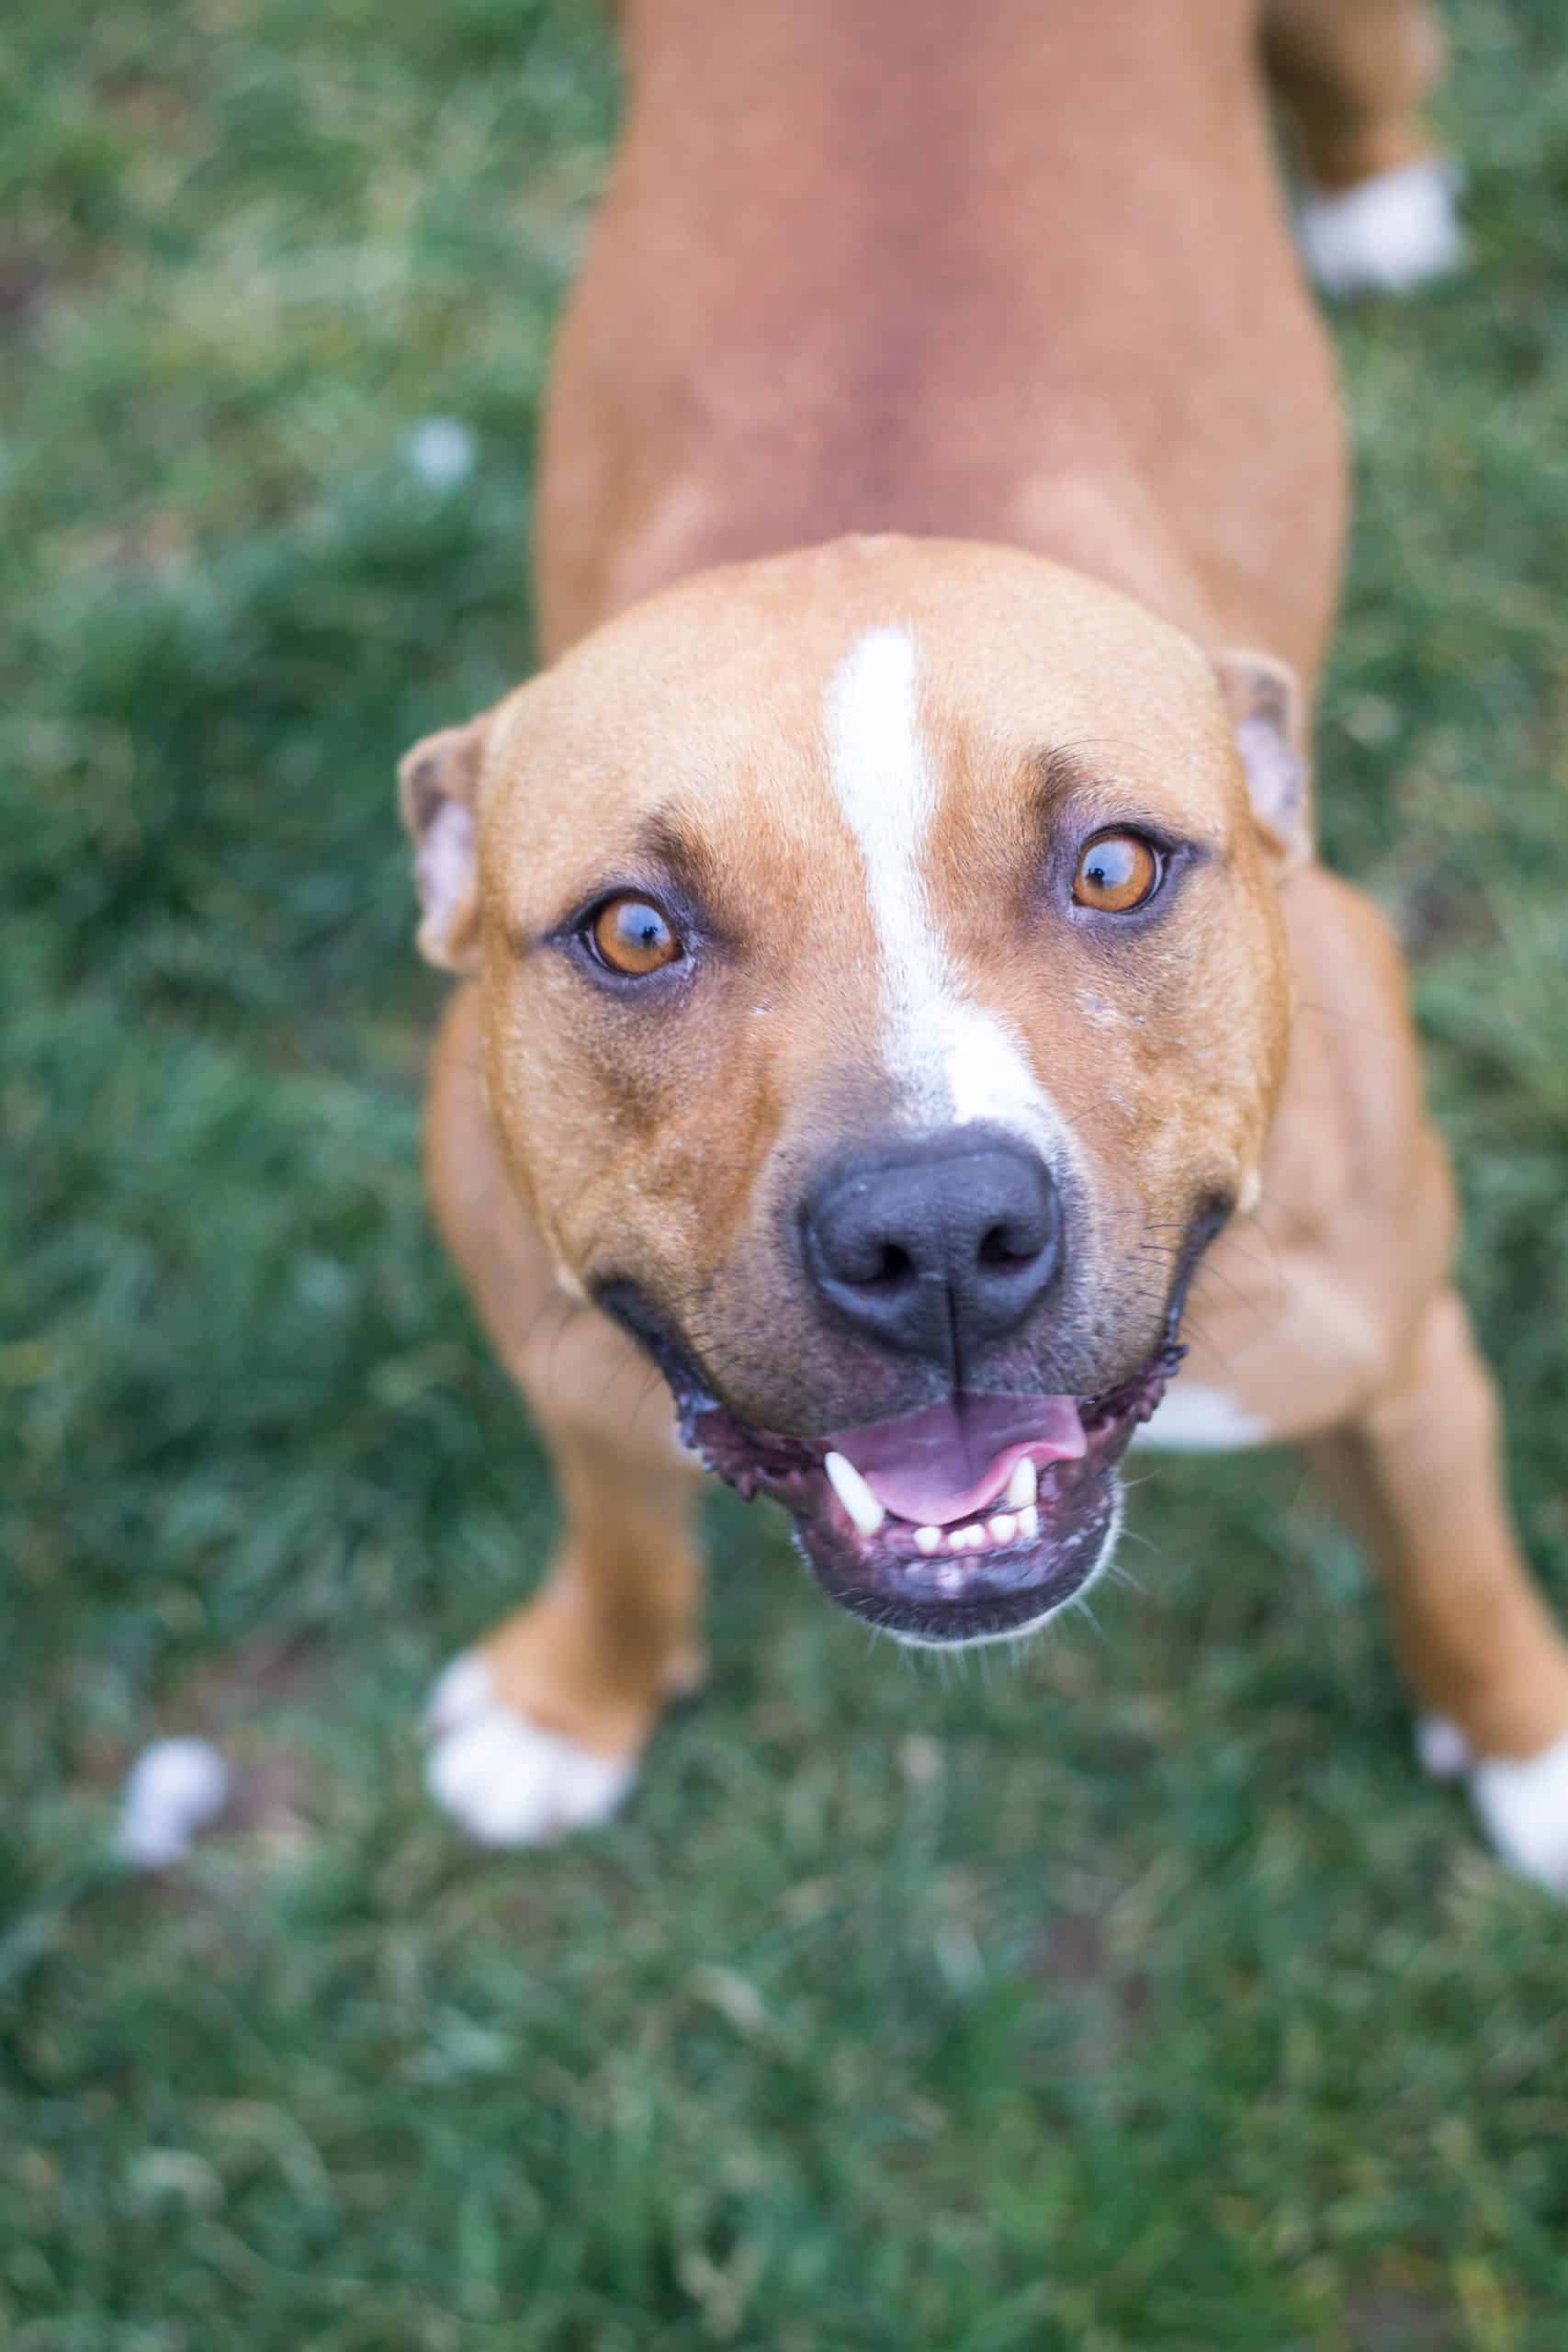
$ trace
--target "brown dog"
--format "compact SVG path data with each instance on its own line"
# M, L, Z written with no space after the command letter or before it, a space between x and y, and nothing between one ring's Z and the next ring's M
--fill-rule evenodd
M806 1558L829 1595L908 1640L942 1645L1023 1633L1086 1589L1115 1544L1118 1460L1140 1422L1179 1445L1305 1441L1376 1546L1436 1765L1468 1770L1493 1834L1527 1869L1568 1880L1568 1657L1518 1559L1499 1487L1492 1392L1449 1279L1454 1217L1441 1152L1425 1119L1397 954L1374 910L1312 864L1303 718L1334 607L1344 508L1341 434L1325 340L1303 288L1272 174L1251 6L914 0L628 0L629 121L555 375L540 490L537 562L548 669L486 715L418 746L402 769L430 958L468 977L446 1018L433 1075L429 1155L436 1214L487 1324L555 1449L567 1530L544 1590L445 1676L433 1708L432 1786L475 1836L521 1843L606 1815L628 1784L663 1702L699 1676L694 1460L788 1507ZM1269 56L1327 202L1427 171L1416 113L1436 48L1416 0L1291 0L1269 17ZM1204 1335L1163 1405L1190 1295ZM638 1355L660 1366L672 1400L639 1405Z

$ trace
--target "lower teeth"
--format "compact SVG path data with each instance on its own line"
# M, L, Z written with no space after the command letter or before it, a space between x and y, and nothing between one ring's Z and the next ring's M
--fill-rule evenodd
M1039 1535L1040 1517L1038 1507L1032 1505L1013 1514L999 1514L985 1524L971 1522L945 1532L936 1527L917 1528L914 1538L917 1548L927 1557L943 1549L954 1555L1005 1548L1020 1540L1032 1541Z
M1032 1542L1039 1536L1041 1517L1037 1504L1032 1499L1022 1507L998 1513L987 1522L968 1522L949 1530L931 1523L913 1529L913 1542L917 1552L928 1558L943 1552L959 1555L1004 1548L1019 1541ZM862 1523L859 1513L851 1513L863 1534L870 1535L881 1531ZM833 1483L841 1502L846 1500L836 1478ZM1014 1487L1023 1483L1015 1477Z

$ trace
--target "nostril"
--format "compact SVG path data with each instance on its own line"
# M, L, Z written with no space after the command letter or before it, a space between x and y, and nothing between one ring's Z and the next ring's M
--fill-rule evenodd
M979 1263L986 1267L1008 1271L1032 1264L1041 1254L1042 1243L1007 1224L997 1224L988 1228L981 1238L977 1254Z
M841 1237L830 1233L818 1238L822 1262L830 1278L858 1292L878 1293L897 1289L913 1272L913 1261L903 1245L878 1235L863 1233Z
M883 1247L877 1270L871 1279L871 1286L891 1291L916 1278L916 1267L908 1250L897 1243L887 1242Z

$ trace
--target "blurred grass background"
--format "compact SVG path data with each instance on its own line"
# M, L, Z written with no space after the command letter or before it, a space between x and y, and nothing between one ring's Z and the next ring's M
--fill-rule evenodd
M0 35L3 1187L0 1207L0 2343L30 2352L623 2351L719 2344L789 2352L1559 2351L1568 2340L1568 1953L1563 1916L1483 1856L1459 1799L1418 1781L1375 1595L1289 1459L1158 1465L1138 1493L1129 1588L1021 1657L946 1671L875 1645L810 1590L770 1518L716 1504L712 1692L670 1724L625 1821L557 1852L502 1859L466 1850L421 1794L415 1711L437 1665L513 1601L549 1541L539 1456L427 1230L416 1168L420 1070L440 989L416 963L392 763L420 730L473 709L527 664L528 452L550 326L601 172L615 96L604 29L570 0L117 0L98 9L21 0ZM1568 638L1568 33L1554 0L1455 0L1450 130L1469 170L1474 269L1450 288L1340 322L1360 474L1357 554L1321 742L1327 854L1393 910L1414 955L1435 1098L1463 1171L1469 1290L1505 1382L1524 1537L1567 1599ZM239 1820L165 1881L127 1879L109 1857L118 1778L143 1741L182 1728L218 1736L245 1776ZM413 462L426 420L457 420L477 462L443 485Z

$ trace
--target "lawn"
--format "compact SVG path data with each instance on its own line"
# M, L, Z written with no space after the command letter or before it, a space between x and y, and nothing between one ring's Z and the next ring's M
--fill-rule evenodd
M538 1453L427 1229L416 1164L421 1069L441 987L417 962L391 771L415 734L475 707L527 664L528 457L551 323L602 170L615 88L598 18L564 0L17 0L0 39L0 679L3 1063L0 1067L0 2346L26 2352L1560 2352L1568 2339L1568 1917L1483 1854L1461 1799L1417 1778L1376 1593L1289 1457L1157 1465L1137 1491L1124 1580L1024 1655L938 1671L828 1610L770 1517L716 1502L711 1691L671 1721L623 1822L550 1853L489 1858L461 1845L422 1792L416 1711L432 1675L536 1574L553 1521ZM1509 1398L1511 1471L1531 1557L1568 1604L1568 31L1554 0L1457 0L1450 127L1469 169L1474 268L1453 287L1339 322L1360 482L1356 558L1320 742L1326 854L1393 911L1413 954L1435 1102L1462 1170L1468 1289ZM147 1739L192 1728L220 1740L243 1776L239 1818L164 1878L127 1873L112 1851L118 1777ZM454 479L421 474L432 446L475 460Z

